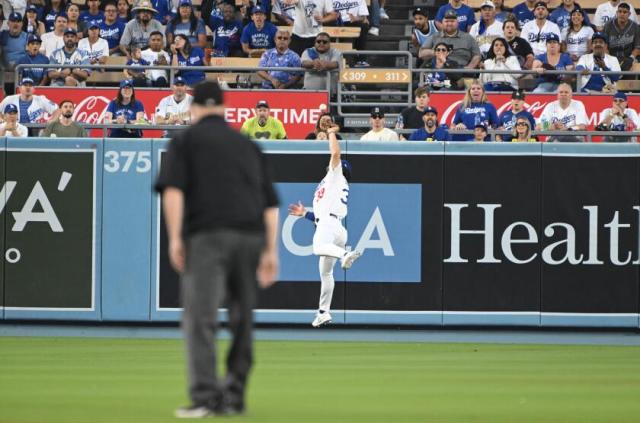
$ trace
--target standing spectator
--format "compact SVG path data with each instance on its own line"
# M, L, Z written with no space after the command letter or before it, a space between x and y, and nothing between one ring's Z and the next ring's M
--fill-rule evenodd
M134 47L131 52L131 57L127 60L126 65L130 67L123 70L125 78L133 81L134 87L147 87L148 83L145 68L151 64L142 58L142 52L140 48Z
M374 107L371 112L371 116L370 120L371 130L362 136L360 139L364 141L399 141L399 135L394 131L385 127L385 115L381 108L377 107Z
M48 121L50 119L57 119L59 113L58 106L43 95L35 95L34 82L31 78L22 78L20 85L19 94L6 96L0 103L0 110L4 110L8 103L16 106L18 110L18 121L21 123L40 123ZM51 115L47 120L45 113Z
M128 0L117 0L116 6L117 10L117 19L125 25L130 21L131 21L132 17L131 7Z
M162 99L156 108L154 118L157 125L186 125L190 124L191 118L190 111L192 103L193 97L186 92L188 88L183 78L179 76L174 78L172 89L172 94ZM166 130L163 134L164 137L169 137L175 135L176 131L170 131Z
M80 20L84 22L87 26L90 22L94 22L99 25L103 23L105 18L104 13L100 9L100 0L87 0L86 2L88 9L84 11L80 14Z
M490 127L496 127L499 123L495 106L489 102L485 91L482 85L478 80L474 80L466 91L465 96L462 103L456 111L453 122L455 124L454 129L459 130L474 129L476 125L481 124ZM452 141L464 141L469 139L469 135L458 134L452 136Z
M20 138L28 137L28 128L18 122L18 108L13 104L7 104L4 108L4 122L0 123L0 137L22 137Z
M301 61L299 56L289 48L291 37L289 32L285 30L279 30L276 35L276 47L265 52L262 56L259 63L259 67L286 67L297 68L301 67ZM262 88L267 89L285 89L293 87L299 82L302 77L302 73L298 72L274 71L258 71L257 75L263 79Z
M64 14L66 18L65 12L67 4L67 0L45 0L45 5L43 9L41 14L43 22L45 26L45 31L48 32L54 31L56 24L57 16Z
M173 41L174 37L179 34L185 35L189 40L190 44L195 47L205 48L206 42L206 33L204 23L196 16L192 5L191 0L181 0L179 6L177 15L168 23L165 31L167 42L170 45Z
M340 52L331 47L330 36L326 33L320 33L316 38L315 47L307 49L303 52L301 59L301 67L311 70L304 73L304 83L303 88L306 90L327 90L327 78L331 77L330 71L338 69L340 57ZM332 87L334 86L335 78L332 82Z
M505 39L508 43L510 48L515 54L522 69L530 70L533 64L534 58L533 50L527 40L518 36L520 29L517 22L510 20L506 20L503 24L503 30L505 35Z
M580 81L581 91L586 92L615 92L615 81L619 80L621 75L610 74L606 75L597 73L597 71L620 71L620 66L615 56L607 55L607 41L606 37L603 33L599 32L593 35L592 39L593 53L583 55L578 61L576 69L583 71Z
M328 135L327 131L332 127L337 125L336 124L331 114L327 112L321 114L316 123L315 131L309 133L305 138L307 140L321 139L324 140L328 139ZM340 140L343 138L336 132L336 138Z
M428 87L419 87L414 91L415 106L408 107L401 111L400 115L398 115L398 121L396 124L396 129L416 129L421 128L424 124L424 120L425 108L428 107L430 99L430 93Z
M209 26L214 34L213 50L212 55L216 57L242 57L243 55L240 39L242 31L242 22L236 19L234 7L228 4L224 4L222 10L223 18L215 17L212 16L209 22Z
M593 28L585 23L585 12L581 9L577 8L572 11L570 16L571 18L569 26L562 31L563 50L569 54L574 64L583 55L591 51L591 38L594 33Z
M604 28L604 33L607 37L609 41L609 50L610 54L616 56L623 71L631 70L632 66L635 61L640 59L640 26L629 19L631 7L626 3L619 3L616 14L616 18L608 22Z
M588 119L584 104L580 101L572 99L572 88L568 83L563 83L558 87L557 100L549 103L545 107L537 123L537 129L544 131L548 130L555 131L583 131L587 129ZM584 141L583 137L567 136L554 136L548 141L569 142L577 142Z
M120 87L116 98L109 102L105 115L105 123L112 124L132 124L145 118L145 113L143 104L135 98L135 92L132 80L124 80L120 82ZM114 129L109 129L108 138L142 138L142 131L138 129L123 129L118 128Z
M604 29L605 24L612 20L616 17L618 5L620 4L622 0L610 0L598 5L596 10L594 18L593 25L595 25L597 31L602 32ZM638 23L637 15L634 8L630 8L630 20L634 22Z
M514 91L511 97L511 105L510 109L504 111L498 118L498 127L502 130L510 130L514 129L517 119L521 117L528 120L531 128L535 127L535 120L532 114L524 108L525 102L525 93L522 91Z
M475 39L484 58L485 58L494 40L499 37L504 37L503 28L503 24L495 19L495 6L491 0L485 0L481 5L480 10L481 16L481 20L473 24L469 32L470 35Z
M119 47L121 38L125 28L125 23L118 20L116 6L112 3L106 3L104 10L105 17L103 22L100 26L100 37L107 41L109 49L109 55L121 55L121 51Z
M531 69L537 71L540 76L537 81L536 88L532 91L538 93L555 92L561 82L565 80L572 81L572 75L554 74L545 74L547 70L553 71L568 70L574 70L573 62L567 53L561 53L561 48L557 34L550 34L546 40L547 52L537 56Z
M86 86L85 81L91 75L91 70L86 68L81 68L81 66L86 66L90 64L90 60L88 55L85 51L77 49L77 34L75 30L71 28L67 28L64 33L64 38L65 46L53 52L49 58L51 64L68 65L75 65L79 67L71 68L49 69L48 76L51 81L50 86Z
M509 9L505 8L504 4L504 0L493 0L493 3L495 7L495 19L502 23L506 21L512 13Z
M475 15L473 9L462 2L462 0L450 0L447 4L441 6L436 13L435 24L439 31L444 31L444 20L447 13L454 12L458 22L457 29L464 32L468 32L469 30L475 22Z
M438 30L433 20L429 20L427 10L423 8L419 7L413 10L413 17L414 27L412 28L411 43L418 49L424 44L428 37L435 35L438 31Z
M23 25L22 30L29 35L34 34L41 36L47 31L43 22L39 20L38 15L38 8L34 5L29 5L25 11L25 15L23 19Z
M171 45L172 60L171 62L172 66L182 67L189 66L205 66L204 61L204 52L198 47L192 47L187 36L181 34L177 34L174 39L174 41ZM203 71L199 70L182 70L177 74L182 77L186 83L188 85L192 87L199 82L205 79L205 75Z
M83 38L86 29L85 22L80 19L80 10L78 5L70 2L67 6L66 12L68 21L67 22L67 28L71 28L75 30L78 35L78 39Z
M274 0L273 4L273 8L272 12L276 19L276 22L280 25L293 26L295 17L295 4L286 4L286 0Z
M9 29L0 32L0 46L2 46L4 63L11 69L13 69L18 61L20 61L25 54L25 47L28 37L26 32L22 31L22 16L18 13L14 12L9 15Z
M162 24L167 25L173 16L174 14L172 10L170 4L173 2L170 0L151 0L152 5L158 12L153 17Z
M536 142L538 141L537 137L532 135L532 126L530 122L526 117L522 116L518 116L514 125L512 131L510 142Z
M425 86L429 87L433 90L438 90L443 88L448 89L452 87L457 87L461 74L444 72L443 70L461 68L458 64L449 59L449 55L452 50L451 45L441 41L436 44L433 49L435 55L430 62L425 62L422 67L429 67L436 70L436 72L423 73L422 76Z
M423 125L411 134L408 140L411 141L426 141L430 142L435 141L450 141L450 136L446 125L438 125L438 110L431 106L424 107L424 109L422 117Z
M275 48L275 36L278 30L277 27L270 22L266 22L266 14L263 8L259 6L255 6L252 10L251 18L252 22L245 26L242 32L241 41L243 51L250 57L260 57L267 49Z
M157 12L153 7L149 0L140 0L132 10L137 16L126 24L123 34L120 41L120 48L123 54L130 58L131 48L136 47L143 49L148 46L148 40L151 32L158 31L162 31L162 25L151 16Z
M222 92L216 83L206 82L195 87L193 106L194 124L171 140L165 161L155 186L162 196L169 241L169 256L172 267L181 275L182 323L187 347L188 377L191 406L175 410L178 418L196 418L225 415L238 415L245 412L245 392L252 361L252 310L256 301L258 284L265 289L276 281L278 266L277 237L278 215L278 201L265 157L256 145L230 128L223 120L225 111ZM226 297L228 301L229 324L233 337L227 359L226 380L223 385L216 377L216 337L218 309Z
M283 123L275 117L270 116L270 109L266 100L260 100L255 107L255 117L247 119L244 123L243 122L240 132L253 139L262 139L279 140L286 139L287 135Z
M546 3L540 1L536 3L534 12L535 20L527 22L522 28L521 37L527 40L531 46L535 56L546 53L546 40L553 35L557 36L558 41L561 36L560 28L555 23L548 20L547 18L549 14Z
M595 129L602 131L609 131L630 132L637 131L640 126L640 118L635 110L628 107L628 99L626 93L618 92L613 95L613 102L612 107L604 110L600 113L599 122ZM609 136L604 138L604 142L635 142L637 137L627 137Z
M39 52L41 44L41 40L39 36L35 34L30 34L27 41L26 54L15 64L49 64L50 62L48 58ZM47 85L48 81L47 70L44 68L24 68L21 72L20 78L29 78L33 80L35 85Z
M518 21L519 27L523 27L527 22L535 20L534 11L538 0L526 0L517 5L513 8L512 12Z
M42 132L41 136L46 137L58 137L81 138L87 137L86 130L80 125L73 121L73 117L75 106L73 101L64 99L59 104L60 115L58 119L50 121Z
M565 30L570 26L571 22L571 16L572 12L576 10L580 10L582 8L573 0L562 0L562 5L554 10L549 16L549 20L557 24L561 31L561 32ZM583 14L585 25L590 26L591 24L587 14Z
M483 64L485 70L494 70L517 71L521 70L519 62L516 56L511 53L507 41L503 38L496 38L492 43L486 59ZM518 79L523 75L511 73L481 73L480 80L484 85L485 90L490 91L514 91L518 89Z
M149 48L142 51L142 59L149 63L150 65L167 66L171 63L171 59L168 53L162 48L164 46L162 32L157 31L150 34L149 41ZM169 85L167 71L159 69L147 69L146 74L148 79L154 87L166 87Z
M305 49L313 47L315 42L315 38L322 30L322 24L333 22L338 18L338 14L334 11L332 0L283 0L285 5L295 5L295 14L292 37L291 48L296 54L301 55Z
M338 24L342 26L352 27L356 27L360 28L360 33L358 38L353 42L354 49L362 51L366 50L366 43L368 31L370 26L368 18L369 14L365 0L355 0L345 2L341 0L333 0L333 9L338 15ZM366 67L370 65L365 60L360 57L356 56L358 61L357 66Z
M88 54L90 63L91 65L100 64L105 64L109 55L109 47L108 42L100 37L100 25L96 22L90 21L88 24L88 36L82 39L78 43L78 49L84 51Z

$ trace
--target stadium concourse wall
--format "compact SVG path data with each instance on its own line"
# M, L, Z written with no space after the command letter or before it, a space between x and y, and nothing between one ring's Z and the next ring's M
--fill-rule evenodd
M332 313L337 324L477 325L639 327L640 257L640 144L561 144L387 143L343 141L343 150L355 170L349 193L348 246L365 252L363 256L347 273L336 268L336 286ZM0 139L2 235L1 246L0 317L5 320L44 319L124 322L175 321L179 319L178 278L168 264L160 201L151 188L168 141L152 139ZM272 163L281 200L280 229L281 281L271 289L260 293L256 321L267 323L310 323L319 295L317 260L310 252L314 226L307 220L286 215L287 204L300 200L308 205L319 180L324 176L328 155L326 142L261 141Z

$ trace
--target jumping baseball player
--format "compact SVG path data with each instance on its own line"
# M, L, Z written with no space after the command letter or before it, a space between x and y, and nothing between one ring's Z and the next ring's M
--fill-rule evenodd
M331 156L327 173L316 189L313 201L313 212L307 210L300 201L289 206L289 214L296 216L303 216L315 223L316 227L313 239L313 253L319 257L319 268L321 283L321 290L319 304L319 309L312 323L312 327L318 327L330 323L332 318L329 312L335 283L332 269L339 258L343 269L349 269L360 256L361 252L344 250L347 239L347 232L342 223L347 214L347 201L349 193L348 181L351 176L351 166L349 162L341 159L341 150L335 133L340 129L336 126L327 129Z

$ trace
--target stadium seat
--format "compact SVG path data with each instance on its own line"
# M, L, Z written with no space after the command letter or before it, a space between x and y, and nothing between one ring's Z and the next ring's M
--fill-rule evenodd
M323 31L329 34L331 38L337 39L344 38L352 38L354 39L360 37L360 27L345 27L323 26ZM292 28L288 26L278 26L278 30L285 30L291 32Z
M101 72L94 70L89 77L85 83L90 84L97 85L95 84L113 85L124 79L123 70L113 70ZM106 63L108 65L126 65L127 58L123 56L108 56Z

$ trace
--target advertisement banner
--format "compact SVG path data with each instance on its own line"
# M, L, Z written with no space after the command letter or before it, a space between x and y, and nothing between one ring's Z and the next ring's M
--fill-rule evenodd
M294 91L263 91L249 90L245 91L231 90L225 92L225 100L227 107L224 119L234 127L239 129L243 122L255 115L255 106L259 100L265 100L270 104L271 115L282 121L289 139L304 139L308 133L313 131L319 116L323 110L327 109L329 100L327 92L315 91ZM117 98L118 88L82 88L66 89L51 87L37 87L36 94L45 96L57 104L66 98L76 103L76 109L73 117L76 121L91 124L103 123L106 110L110 100ZM172 94L170 89L137 89L135 93L136 99L143 103L148 120L153 121L156 108L161 99ZM142 132L145 138L159 138L163 136L161 131L147 130ZM91 130L91 137L102 137L103 130Z

